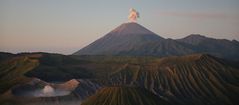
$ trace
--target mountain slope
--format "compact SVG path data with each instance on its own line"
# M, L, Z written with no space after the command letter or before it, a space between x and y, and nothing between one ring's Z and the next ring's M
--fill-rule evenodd
M101 89L98 91L92 96L91 96L82 103L82 105L169 105L165 100L161 99L155 95L144 89L132 87L106 87L102 89Z
M118 54L121 52L128 51L132 49L136 46L138 46L149 43L160 41L162 38L159 36L148 30L140 25L136 23L124 23L103 37L97 40L91 44L73 54L78 55L113 55Z
M31 79L24 76L24 74L36 67L38 66L39 62L39 61L34 59L30 59L27 57L23 56L19 56L19 57L10 58L6 60L5 61L0 63L0 94L6 91L10 88L14 86L19 84L24 83L31 80Z
M159 56L178 55L182 55L187 53L192 53L193 51L182 44L170 39L165 39L159 36L137 23L124 23L106 35L80 50L73 54L76 55L123 55L142 56L146 56L144 55L153 56Z
M64 97L63 99L70 99L82 100L87 99L87 96L93 95L98 88L105 87L120 87L120 91L124 91L124 87L134 88L137 87L145 89L149 92L157 97L159 97L173 105L177 104L182 105L203 105L207 104L212 105L237 105L239 94L239 69L236 62L230 62L205 54L198 54L183 56L176 56L160 58L156 57L139 57L117 56L68 56L56 54L38 53L31 54L24 54L16 55L12 58L7 59L0 63L1 70L0 74L2 75L0 79L1 90L4 94L8 90L10 90L14 87L30 82L32 79L25 76L36 78L47 81L66 81L74 78L79 79L80 84L73 92L73 94ZM136 95L133 97L145 97L140 94L131 93L133 94L126 94L129 90L138 92L138 90L131 90L126 88L124 95L124 97L117 93L112 92L112 97L106 97L101 93L97 95L102 96L99 100L107 99L110 102L119 102L128 103L128 101L123 98L129 95ZM31 101L41 102L45 102L45 100L52 100L47 98L43 100L38 98ZM88 102L99 102L93 98L88 98L92 101L85 101ZM18 99L15 97L10 97L9 101ZM6 95L0 95L0 102ZM51 98L59 102L58 97ZM122 98L111 98L115 95ZM8 99L3 102L9 102ZM152 102L156 102L153 99ZM135 99L132 103L134 103Z
M0 52L0 62L4 60L14 56L15 55L10 53L4 52Z
M171 57L163 58L153 62L144 64L129 64L124 68L116 72L111 75L111 85L130 85L137 86L145 88L158 95L165 97L169 100L175 104L192 105L210 104L211 105L216 104L225 105L236 105L238 102L237 98L239 95L239 69L233 68L228 65L226 65L224 61L209 55L202 54L194 55L179 57Z
M228 59L232 59L237 61L239 60L239 56L238 51L239 53L239 42L235 40L231 41L224 39L216 39L210 38L200 35L195 35L193 34L181 39L176 40L178 41L187 44L191 45L191 47L195 52L200 53L206 53L219 57Z

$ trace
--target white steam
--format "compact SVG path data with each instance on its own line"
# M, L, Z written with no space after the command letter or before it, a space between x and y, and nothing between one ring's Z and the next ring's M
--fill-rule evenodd
M49 85L46 85L43 90L43 93L46 95L52 95L54 93L54 89Z
M130 22L136 22L138 20L136 19L140 17L139 12L138 13L135 9L131 8L130 10L130 14L129 14L128 18Z

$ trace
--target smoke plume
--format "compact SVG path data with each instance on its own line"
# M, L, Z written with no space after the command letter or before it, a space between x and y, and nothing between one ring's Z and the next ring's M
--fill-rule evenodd
M137 18L141 17L139 15L139 11L138 13L135 9L131 8L129 12L130 12L129 16L128 17L129 21L132 22L136 22L137 20Z

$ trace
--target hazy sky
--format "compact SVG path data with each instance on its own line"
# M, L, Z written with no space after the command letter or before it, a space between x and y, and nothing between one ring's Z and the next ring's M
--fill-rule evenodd
M234 39L239 40L239 0L0 0L0 51L5 51L14 53L21 52L36 51L61 53L66 54L70 54L89 44L95 40L103 36L110 31L121 24L128 21L127 18L130 8L134 8L141 14L138 23L146 27L152 31L165 38L182 38L190 34L202 34L209 37L218 38Z

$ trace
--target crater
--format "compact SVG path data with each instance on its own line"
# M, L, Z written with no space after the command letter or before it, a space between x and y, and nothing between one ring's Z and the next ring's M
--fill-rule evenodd
M35 97L48 97L65 96L71 94L76 87L78 86L79 82L78 80L74 79L68 81L63 83L50 83L43 81L39 79L35 79L30 82L26 84L21 85L14 87L11 91L13 95L18 96Z

